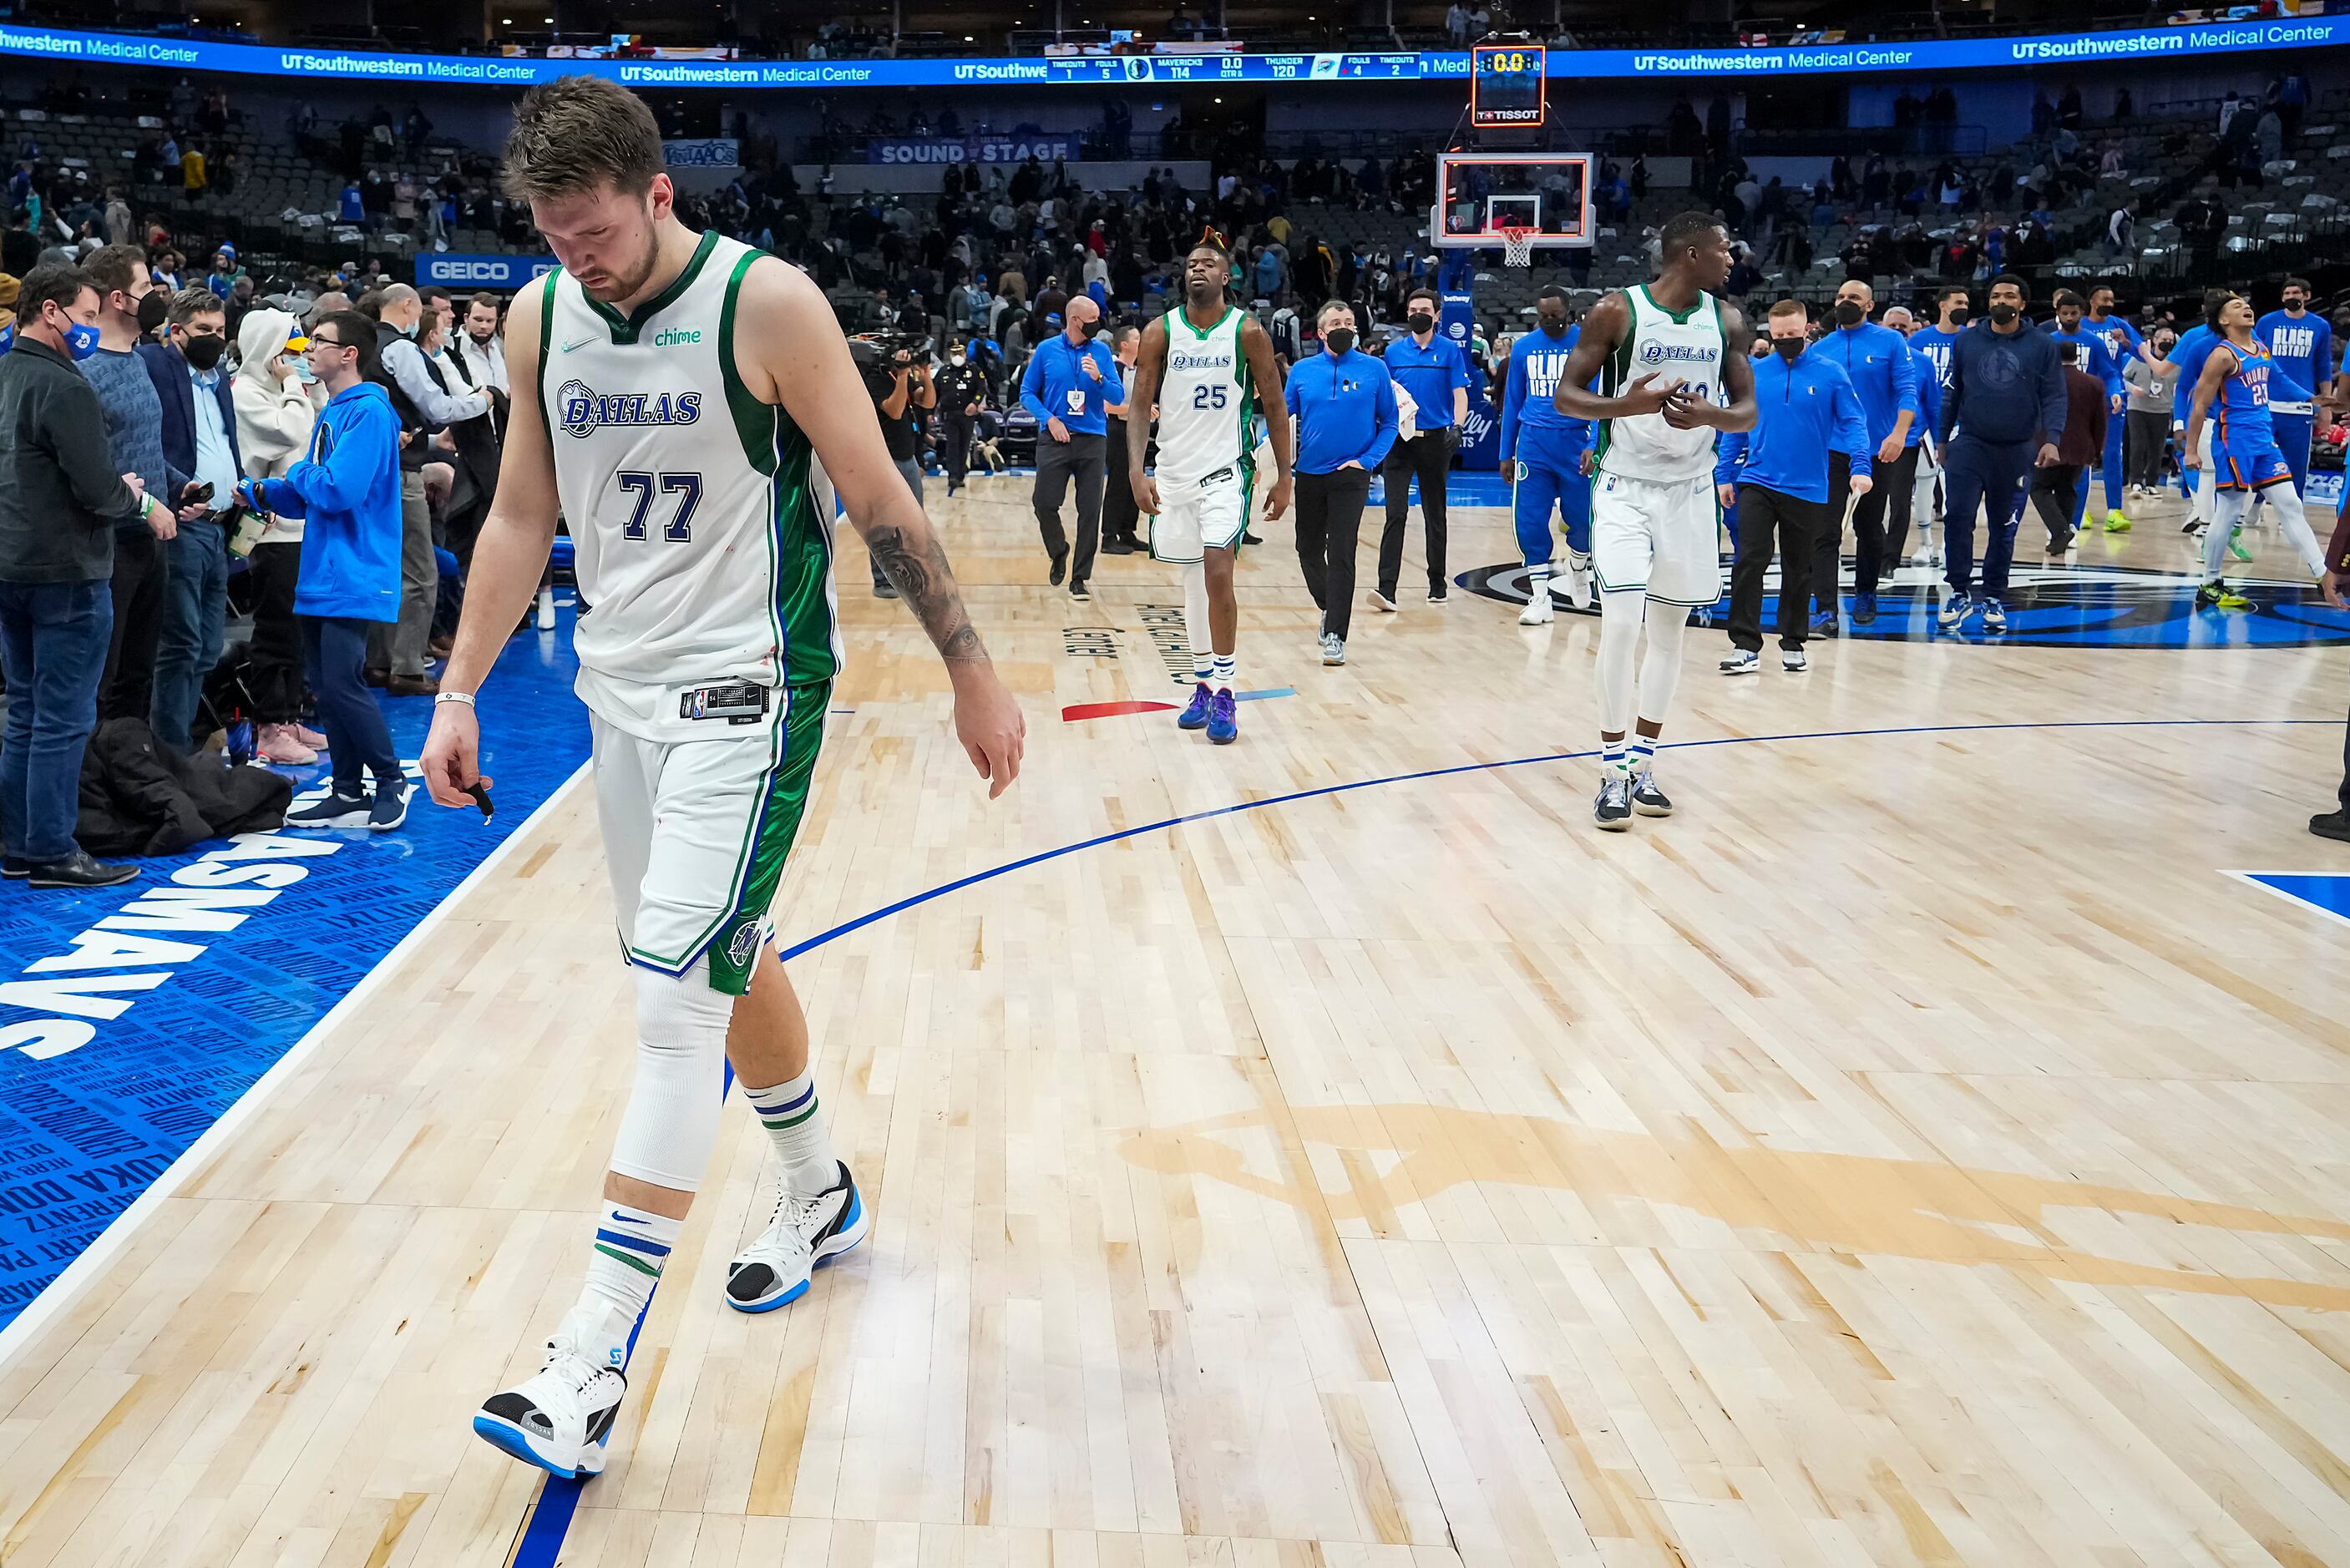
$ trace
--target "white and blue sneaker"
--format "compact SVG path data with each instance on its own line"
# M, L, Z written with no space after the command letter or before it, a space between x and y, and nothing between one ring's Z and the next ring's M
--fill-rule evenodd
M814 1268L854 1248L869 1231L869 1217L847 1166L837 1161L838 1179L830 1188L813 1197L801 1197L785 1185L780 1173L771 1222L759 1238L733 1259L725 1289L728 1305L742 1313L765 1313L790 1303L808 1291Z
M1671 816L1674 808L1670 800L1657 784L1653 765L1636 770L1632 777L1629 794L1631 805L1638 815L1659 817Z
M626 1335L610 1334L617 1313L608 1306L583 1303L573 1308L546 1344L546 1356L540 1372L515 1387L492 1396L473 1418L475 1434L515 1459L571 1480L600 1473L608 1452L606 1443L627 1385L619 1366L599 1359L588 1346L625 1344ZM625 1353L615 1349L608 1354L615 1361Z
M1953 593L1941 606L1937 614L1938 626L1944 630L1955 630L1961 627L1973 607L1970 596Z
M1761 664L1759 653L1750 650L1737 649L1721 659L1719 666L1720 672L1725 675L1752 674L1759 670Z
M2004 633L2007 628L2006 614L2002 603L1995 599L1985 600L1982 608L1985 630L1994 634Z

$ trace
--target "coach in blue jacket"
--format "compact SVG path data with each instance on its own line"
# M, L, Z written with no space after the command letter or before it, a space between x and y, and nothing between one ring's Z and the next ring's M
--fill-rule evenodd
M1728 628L1734 652L1719 667L1724 674L1750 673L1759 669L1762 597L1777 534L1783 560L1776 623L1783 668L1792 671L1805 669L1806 607L1815 535L1834 527L1846 493L1864 499L1872 493L1872 457L1862 405L1845 372L1822 348L1807 348L1806 312L1802 303L1790 299L1773 306L1767 321L1773 355L1753 364L1757 421L1752 432L1726 432L1721 437L1716 477L1721 505L1738 508L1739 522Z
M1321 307L1316 325L1325 352L1300 361L1289 373L1284 397L1297 432L1295 524L1299 563L1309 591L1323 614L1320 639L1326 665L1342 665L1351 620L1358 531L1371 478L1396 443L1399 410L1388 366L1357 348L1357 320L1350 306L1335 300Z
M1106 483L1106 431L1111 412L1124 413L1126 391L1117 359L1109 346L1097 340L1102 326L1099 308L1081 294L1066 300L1065 330L1037 346L1022 380L1021 403L1037 420L1036 464L1033 505L1050 561L1050 583L1060 586L1066 569L1073 597L1085 598L1098 545L1098 530ZM1077 528L1074 564L1058 514L1071 478L1076 488Z
M1970 326L1954 345L1940 418L1945 457L1947 574L1950 594L1937 618L1943 629L1960 629L1973 607L1974 527L1979 511L1990 512L1990 536L1983 561L1981 606L1986 631L2005 631L2004 600L2016 527L2012 507L2034 468L2054 465L2069 410L2055 339L2031 327L2022 314L2028 293L2022 278L2002 274L1990 286L1988 319Z
M151 704L151 728L159 742L181 753L201 743L192 732L206 679L222 656L225 631L227 572L226 525L236 483L244 475L229 374L221 365L227 343L222 302L208 287L193 286L174 293L166 307L167 340L136 348L160 398L162 452L169 468L213 489L203 512L182 508L177 535L163 545L169 565Z
M1866 318L1875 303L1869 284L1850 278L1837 288L1834 328L1812 351L1843 369L1860 403L1879 483L1851 504L1856 545L1855 623L1865 625L1875 618L1877 585L1884 569L1887 538L1884 518L1890 490L1912 483L1916 461L1908 435L1918 414L1914 362L1903 334ZM1838 597L1838 567L1843 532L1844 481L1853 470L1840 467L1832 474L1828 520L1815 546L1811 587L1820 609L1812 628L1818 634L1834 636Z
M330 395L315 427L308 453L280 478L246 482L239 494L249 507L306 521L295 608L301 620L309 679L331 753L333 788L325 800L288 815L288 827L360 826L387 831L405 820L405 777L383 717L363 678L370 626L397 621L400 607L403 523L400 417L386 389L364 373L375 368L376 324L353 310L331 313L314 325L308 338L307 362ZM372 803L365 793L364 774L377 780Z

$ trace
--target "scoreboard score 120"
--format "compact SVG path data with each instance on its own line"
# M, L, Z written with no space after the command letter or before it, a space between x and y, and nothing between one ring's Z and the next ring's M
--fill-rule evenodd
M1479 45L1472 48L1471 123L1478 128L1537 128L1544 122L1546 48L1536 44Z

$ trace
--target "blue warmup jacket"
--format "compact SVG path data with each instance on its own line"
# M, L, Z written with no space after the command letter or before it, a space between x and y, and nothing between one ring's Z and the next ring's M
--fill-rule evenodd
M1815 354L1828 357L1845 371L1863 410L1872 451L1890 434L1902 410L1910 411L1914 426L1920 408L1916 393L1914 363L1908 340L1898 331L1876 323L1864 322L1851 328L1835 328L1805 352L1805 359Z
M1827 499L1831 451L1847 454L1852 474L1870 475L1877 440L1870 439L1862 405L1843 369L1814 345L1790 364L1775 353L1753 363L1757 420L1752 431L1723 431L1718 439L1717 483L1752 483L1804 501L1823 502Z
M1416 405L1415 428L1420 434L1440 430L1453 424L1453 389L1469 388L1471 383L1467 358L1461 347L1445 337L1440 329L1431 335L1429 344L1423 350L1409 334L1394 339L1385 349L1385 362L1393 380L1411 396Z
M2174 383L2173 423L2183 428L2190 411L2195 385L2199 379L2204 363L2222 339L2205 325L2199 323L2181 332L2168 358L2180 368Z
M2013 333L2001 334L1985 322L1969 327L1954 347L1941 413L1941 439L1947 442L1955 431L1989 445L2010 445L2037 440L2045 443L2059 441L2067 422L2068 404L2057 348L2054 338L2022 323Z
M2120 366L2110 351L2104 335L2089 326L2085 317L2082 329L2070 333L2064 332L2055 322L2047 323L2043 329L2052 339L2059 343L2072 343L2077 346L2076 367L2099 380L2106 388L2109 398L2126 397L2126 388L2120 372Z
M384 387L363 380L331 398L321 411L307 455L280 478L254 482L253 490L264 509L306 522L295 608L298 614L390 622L399 618L403 530L399 416Z
M1377 471L1393 446L1399 424L1394 383L1386 366L1378 358L1354 348L1342 355L1318 354L1300 361L1289 371L1284 399L1298 431L1295 470L1300 474L1327 474L1351 460L1367 471Z
M1568 327L1563 336L1555 339L1540 328L1519 337L1513 348L1501 413L1499 459L1505 465L1518 456L1522 431L1534 446L1534 432L1540 431L1541 453L1526 453L1527 462L1576 460L1591 443L1592 423L1560 413L1553 401L1568 359L1579 340L1580 324Z
M1107 404L1125 401L1125 385L1114 354L1099 338L1082 346L1072 346L1065 335L1057 333L1035 348L1022 381L1021 401L1043 427L1049 418L1058 418L1072 433L1106 434ZM1084 373L1082 362L1093 358L1103 376L1097 384Z
M2269 348L2278 374L2314 392L2324 389L2333 380L2332 330L2327 319L2312 310L2296 318L2279 309L2260 317L2254 327L2254 337ZM2286 400L2292 406L2282 406L2272 397L2272 413L2305 418L2314 417L2313 399Z
M1939 431L1942 393L1940 369L1932 354L1918 346L1914 337L1910 343L1920 417L1912 421L1905 445L1915 448L1929 433Z

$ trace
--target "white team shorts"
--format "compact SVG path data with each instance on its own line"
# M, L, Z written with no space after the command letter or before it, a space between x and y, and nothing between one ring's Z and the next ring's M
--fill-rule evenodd
M1708 606L1719 601L1721 592L1719 545L1719 509L1711 473L1686 480L1650 481L1602 472L1592 483L1592 546L1596 580L1604 593L1644 591L1652 601L1680 606Z
M1161 509L1150 524L1151 557L1164 563L1189 564L1203 560L1205 547L1235 548L1246 527L1253 501L1253 466L1237 462L1195 482L1158 481Z
M711 985L733 995L747 991L760 949L772 936L772 909L786 857L803 817L829 702L828 683L795 688L783 722L745 729L743 734L671 742L648 741L590 713L594 777L619 932L628 962L675 976L689 972L706 953Z

